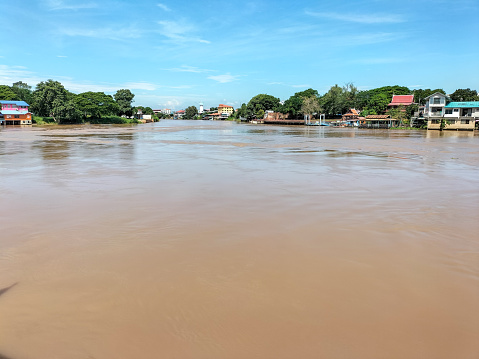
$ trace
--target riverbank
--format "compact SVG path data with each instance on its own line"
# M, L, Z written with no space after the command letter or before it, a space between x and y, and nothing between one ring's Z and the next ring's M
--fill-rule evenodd
M134 124L141 123L140 120L133 118L128 118L117 116L106 116L101 118L89 118L86 120L76 124L89 124L87 123L94 124ZM47 117L33 116L32 123L41 126L45 125L60 125L54 119L53 117ZM68 124L67 122L62 124Z

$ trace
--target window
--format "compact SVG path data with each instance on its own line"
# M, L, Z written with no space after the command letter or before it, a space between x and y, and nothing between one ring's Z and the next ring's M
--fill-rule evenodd
M448 125L455 125L455 122L457 121L453 120L447 120Z
M14 115L14 118L20 118L20 115Z
M469 124L469 120L461 120L461 124Z
M437 97L433 98L433 104L441 104L441 99L442 98Z
M432 121L431 119L431 124L439 124L439 120L435 119L433 119Z
M459 112L459 109L456 108L452 110L455 112Z
M445 114L452 114L452 109L446 109L445 112Z

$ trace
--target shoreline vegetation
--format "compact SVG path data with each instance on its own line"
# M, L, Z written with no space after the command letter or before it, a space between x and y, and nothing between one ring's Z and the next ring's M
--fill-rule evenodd
M71 123L74 124L138 124L142 122L135 118L129 118L117 116L107 116L100 118L90 118L78 123ZM33 116L32 120L33 124L39 126L58 125L60 124L55 121L53 117L49 117ZM66 123L59 123L64 124Z
M90 91L78 94L68 91L59 81L49 80L38 83L34 90L28 84L21 81L15 82L12 86L0 85L0 100L11 101L24 101L29 104L33 117L33 123L37 125L62 124L132 124L148 122L156 122L163 118L174 118L190 120L211 119L238 121L250 121L263 118L272 114L275 121L284 121L297 122L306 118L316 120L323 115L325 120L336 120L353 109L362 117L386 114L399 122L399 129L415 129L424 127L424 122L411 124L411 119L420 113L420 106L424 105L425 99L436 92L446 94L443 89L410 89L404 86L385 86L368 90L360 90L351 83L341 86L335 85L322 95L316 90L311 88L294 94L284 101L269 94L259 94L226 115L218 113L218 108L213 107L199 114L197 106L191 106L172 115L159 112L147 107L133 105L135 95L128 89L118 89L114 95L108 95L103 92L94 92ZM450 95L451 101L479 101L477 90L466 89L458 89ZM396 95L413 95L413 101L410 105L391 106L392 97Z

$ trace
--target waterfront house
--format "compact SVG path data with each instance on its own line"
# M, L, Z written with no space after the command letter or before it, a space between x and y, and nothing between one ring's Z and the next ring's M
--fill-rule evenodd
M479 101L459 102L451 102L451 99L446 95L438 92L425 98L426 102L424 112L424 116L427 120L427 126L428 130L474 130L476 122L479 121Z
M399 120L391 118L389 115L368 115L363 122L362 120L360 126L358 127L365 128L388 128L395 127L399 126Z
M397 108L401 106L406 107L413 104L414 102L414 95L393 95L392 101L388 105L388 109ZM405 111L405 109L402 110Z
M425 100L424 117L442 117L444 114L444 108L449 101L451 100L450 97L439 92L437 92L429 96L424 99Z
M7 125L32 125L32 116L29 110L29 105L24 101L0 101L1 108L0 113L0 124Z
M208 120L216 120L221 119L221 114L217 112L213 113L212 113L209 112L204 115L203 119ZM203 113L205 113L204 111Z
M359 119L360 115L359 111L353 108L351 108L348 112L342 115L342 121L346 121L357 120Z
M225 105L223 104L219 104L217 113L218 112L219 113L221 118L227 118L232 115L234 110L232 106Z
M443 109L443 116L432 116L428 117L428 129L433 130L433 129L456 130L474 130L475 128L476 122L479 122L479 101L471 101L467 102L450 102L445 105Z
M181 119L183 118L185 114L185 110L179 110L175 112L174 117L176 119Z

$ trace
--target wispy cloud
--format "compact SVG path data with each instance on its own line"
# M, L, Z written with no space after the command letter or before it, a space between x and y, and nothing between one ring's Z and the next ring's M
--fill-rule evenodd
M6 84L13 83L17 81L22 81L27 83L31 85L36 84L42 80L32 72L27 70L24 66L15 66L1 65L0 63L0 84Z
M398 34L386 32L380 32L376 33L365 33L356 35L340 36L335 37L329 40L335 40L332 42L338 46L354 46L375 44L379 43L388 42L400 39L407 35L406 33Z
M401 63L406 61L407 60L401 57L388 57L386 58L376 57L374 58L362 58L353 60L352 63L368 65L388 64Z
M58 32L61 34L72 37L84 37L104 39L108 39L113 40L120 41L128 39L134 39L139 38L143 35L143 31L137 28L131 26L127 28L98 28L94 29L90 28L89 29L81 28L60 28Z
M143 90L152 91L156 90L156 86L153 84L145 82L131 82L125 84L125 87L131 89Z
M177 43L194 42L204 43L208 44L211 42L194 35L196 34L196 29L193 25L183 20L174 21L170 20L164 20L157 23L161 26L160 27L159 33L167 38L173 42Z
M158 3L157 6L163 10L169 12L172 10L166 5L162 3Z
M220 83L228 83L236 80L239 76L237 75L232 75L228 73L226 74L220 75L216 75L210 76L207 78L216 81Z
M173 89L189 89L193 87L192 85L178 85L176 86L168 86L168 88Z
M213 70L206 69L202 69L197 67L185 65L183 65L177 68L164 69L168 71L179 72L184 72L199 73L212 72Z
M395 23L401 23L406 21L404 17L400 15L392 14L355 14L351 13L347 14L346 13L324 12L320 12L306 11L306 14L311 16L341 21L365 24L372 24Z
M48 9L53 11L56 10L72 10L89 9L98 7L98 4L91 2L68 1L66 0L46 0L45 3Z
M58 58L67 58L67 56L63 55L57 55Z

